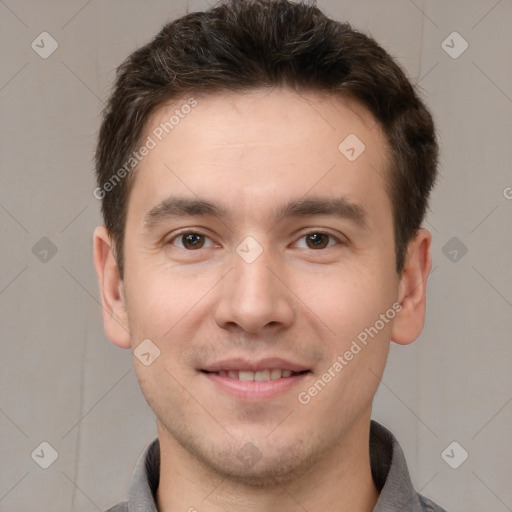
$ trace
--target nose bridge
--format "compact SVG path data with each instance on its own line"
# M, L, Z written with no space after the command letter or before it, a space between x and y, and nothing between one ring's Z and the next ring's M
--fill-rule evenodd
M293 309L290 295L275 274L280 267L278 259L274 257L273 251L262 246L253 237L247 237L236 249L232 259L232 270L227 276L222 288L216 312L216 321L221 326L236 324L248 332L256 332L267 325L288 324L293 320Z
M262 314L264 310L270 310L273 302L277 293L275 278L269 268L272 268L272 255L269 249L259 245L252 237L249 237L237 247L236 254L233 258L233 297L237 299L241 306L244 304L255 311L259 310Z
M271 282L273 276L269 269L272 265L271 259L268 251L264 251L253 259L246 259L238 253L234 260L234 276L239 284L240 292L244 295L249 292L250 296L259 293L270 296L273 288Z

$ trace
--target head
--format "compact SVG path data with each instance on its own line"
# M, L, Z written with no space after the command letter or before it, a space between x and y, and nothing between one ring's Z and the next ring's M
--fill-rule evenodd
M328 19L316 6L279 0L273 1L244 0L227 2L208 12L193 13L166 25L152 41L129 56L118 69L116 85L105 110L96 152L97 188L94 194L101 200L104 222L113 239L121 276L124 268L124 237L128 200L139 164L139 157L133 155L144 145L148 119L158 108L174 99L223 91L242 92L263 88L286 87L299 92L315 91L357 101L371 113L384 131L390 159L385 182L392 205L397 273L402 271L408 244L415 235L425 216L429 195L435 181L437 162L437 146L431 116L397 63L371 38L351 28L349 24ZM176 121L169 122L158 134L166 136Z
M158 358L148 366L134 359L142 392L157 415L160 433L171 438L217 472L240 465L239 450L250 440L263 455L259 464L238 468L238 477L254 484L287 477L319 459L368 416L391 341L406 344L417 338L424 324L425 283L430 267L430 234L421 227L436 174L437 146L431 116L400 67L374 40L345 24L328 19L316 6L279 0L235 0L224 2L209 11L193 13L166 25L151 42L133 53L118 69L117 81L104 113L96 155L98 186L94 194L101 199L105 226L95 232L95 263L101 284L106 332L117 346L137 348L145 339ZM209 373L225 357L255 362L268 357L283 358L305 370L288 390L265 400L248 400L218 391ZM295 419L274 429L289 410Z

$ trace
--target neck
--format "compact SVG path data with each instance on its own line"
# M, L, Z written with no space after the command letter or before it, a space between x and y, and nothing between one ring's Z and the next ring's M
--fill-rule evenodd
M308 470L284 483L271 486L251 486L229 478L229 475L219 474L189 453L159 423L158 427L160 446L160 480L156 498L159 512L189 511L194 512L234 512L242 509L248 512L266 512L270 511L289 512L301 509L313 512L332 510L347 512L371 512L374 508L379 495L372 478L369 455L369 435L370 419L369 414L355 424L339 443L326 453Z

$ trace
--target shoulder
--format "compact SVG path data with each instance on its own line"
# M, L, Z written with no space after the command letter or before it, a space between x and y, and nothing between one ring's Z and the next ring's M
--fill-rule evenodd
M418 495L418 497L422 507L422 511L427 512L445 512L447 511L435 503L431 500L421 495Z
M122 502L112 507L105 511L106 512L128 512L128 503L126 502Z

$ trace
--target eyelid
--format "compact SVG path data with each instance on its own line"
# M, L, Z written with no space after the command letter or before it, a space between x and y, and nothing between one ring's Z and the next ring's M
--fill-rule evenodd
M311 234L323 234L328 236L336 241L338 245L347 245L348 241L347 238L339 234L335 234L326 228L308 228L308 230L303 232L299 235L295 235L293 245L297 244L298 241ZM203 229L199 228L198 229L190 228L184 228L177 232L173 233L171 237L167 237L164 241L165 245L169 244L175 246L174 241L186 234L196 234L202 236L211 241L214 245L216 244L210 236L205 233ZM191 252L193 251L180 247L178 247ZM326 250L325 249L317 249L319 250ZM333 247L330 246L326 248ZM210 246L206 248L212 247Z
M164 245L174 245L172 246L177 247L173 242L178 239L182 236L186 234L194 234L202 236L206 239L210 240L214 246L215 244L212 238L200 229L189 228L185 228L177 232L174 232L171 237L166 237L164 240ZM180 247L177 248L186 250L190 252L194 252L194 251ZM205 248L210 248L210 246ZM202 249L206 247L201 247Z
M295 240L294 244L297 244L298 241L309 235L314 234L323 234L328 236L336 241L338 245L348 245L348 239L340 234L335 234L329 230L325 228L316 228L310 229L310 228L306 231L301 233ZM329 246L329 248L333 246ZM321 249L317 249L320 251Z

